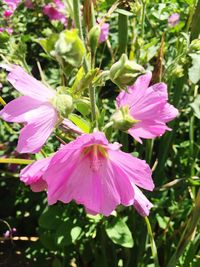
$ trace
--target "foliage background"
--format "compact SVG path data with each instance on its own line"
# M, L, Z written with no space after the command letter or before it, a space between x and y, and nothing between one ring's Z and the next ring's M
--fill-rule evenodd
M135 59L147 69L154 71L154 82L158 81L160 73L161 80L167 83L171 103L178 108L180 113L179 117L170 124L172 131L153 141L146 141L141 145L134 142L132 138L121 132L107 132L111 140L117 140L123 144L123 149L141 158L145 158L150 165L154 169L153 176L156 186L155 191L146 195L155 204L149 217L155 241L160 266L171 266L196 267L200 265L200 235L198 221L200 214L196 213L195 222L193 227L194 212L199 212L195 203L200 182L199 150L200 130L199 124L200 114L200 97L199 93L200 67L200 44L196 47L192 47L191 42L199 36L199 27L200 1L189 0L171 1L146 1L122 1L118 7L108 19L110 26L109 43L99 45L96 57L96 66L107 71L123 52L127 53L130 59ZM132 207L127 208L119 207L115 216L107 217L86 215L82 207L72 203L68 205L57 204L48 208L45 193L34 193L19 181L19 171L22 166L0 164L0 192L1 196L0 209L0 233L2 237L0 245L0 266L51 266L55 267L66 266L126 266L151 267L156 266L155 255L153 260L151 248L151 237L148 233L145 220L136 213ZM29 69L36 78L41 79L38 67L39 62L46 80L54 88L60 85L63 74L63 70L59 64L45 53L39 43L39 38L46 38L52 33L58 33L63 30L63 25L57 22L52 22L42 14L41 7L51 1L34 1L35 9L28 9L21 3L12 17L11 25L14 29L13 36L6 33L0 33L0 53L9 61ZM16 124L9 124L0 120L0 157L30 158L29 155L18 155L15 151L20 126ZM114 110L114 100L119 91L113 83L107 81L104 86L98 89L98 103L100 107L100 115L105 114L105 121L109 121L109 117ZM1 71L0 80L3 85L1 96L8 102L17 96L17 92L7 83L5 72ZM3 234L9 229L6 222L17 229L16 236L21 237L40 237L27 241L4 240ZM111 1L96 1L95 8L95 17L103 17L115 2ZM44 154L50 154L57 149L59 144L55 134L44 147ZM180 14L180 22L174 27L169 27L167 20L170 15L175 12ZM73 74L68 77L68 84L73 84ZM170 261L175 256L177 265L171 265ZM39 153L31 158L38 159L43 156ZM183 235L187 240L186 244L180 242ZM4 7L1 3L0 11L2 14ZM6 24L2 16L1 25ZM86 114L85 121L89 118L90 114ZM73 18L73 14L69 12L68 16ZM70 140L70 136L66 136L66 140ZM188 237L187 232L193 233ZM88 1L83 2L85 6Z

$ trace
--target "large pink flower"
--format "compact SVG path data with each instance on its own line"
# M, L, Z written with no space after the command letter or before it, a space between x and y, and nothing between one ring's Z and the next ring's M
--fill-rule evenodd
M21 130L17 148L17 151L21 153L34 153L38 152L52 132L55 126L59 119L58 113L55 107L49 102L55 97L55 91L47 87L37 80L25 72L21 67L17 66L12 66L8 68L10 72L8 76L8 80L15 88L17 90L24 95L8 103L0 112L0 116L6 121L11 122L25 123L25 125L22 130Z
M47 183L48 201L50 205L60 201L67 203L74 200L79 204L83 204L88 212L93 214L100 213L107 216L120 204L127 206L134 205L138 212L143 216L147 216L152 206L148 199L143 194L137 186L141 187L148 190L153 190L154 186L151 176L151 171L146 162L136 158L129 154L121 151L119 143L110 144L103 133L99 132L90 134L84 134L80 136L75 140L66 145L62 146L60 150L52 157L51 161L43 175L43 180Z
M149 72L144 75L140 76L132 86L128 87L128 92L123 91L118 95L117 100L117 104L118 108L128 107L130 116L136 121L133 125L127 132L134 137L137 141L142 143L141 138L151 139L164 134L166 130L172 130L165 124L174 119L178 114L178 110L173 106L168 103L168 98L167 85L164 83L158 83L153 85L149 87L150 81L153 73Z

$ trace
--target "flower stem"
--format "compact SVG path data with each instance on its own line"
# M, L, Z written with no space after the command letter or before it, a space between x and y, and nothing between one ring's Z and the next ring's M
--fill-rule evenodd
M157 250L153 235L150 222L149 221L148 217L144 217L146 223L147 229L150 239L151 247L152 255L154 262L155 267L159 267L159 263L158 258Z
M79 32L79 36L85 45L84 40L82 26L81 18L80 13L80 1L78 0L73 0L74 17L75 21L76 28L78 28ZM94 87L90 85L89 88L89 92L91 107L91 115L93 127L97 126L96 125L96 104L95 93L95 89ZM89 65L87 60L85 56L83 62L83 67L86 74L89 70ZM86 51L86 46L85 49Z
M169 262L167 266L168 267L175 267L177 262L179 258L183 253L186 247L193 238L200 218L200 190L199 188L195 202L195 205L191 216L187 223L185 230L182 235L179 243L175 252Z
M14 164L19 164L26 165L30 164L34 162L34 160L21 159L17 158L0 158L0 165L1 163Z
M0 95L0 102L4 107L6 104L6 103L2 97Z

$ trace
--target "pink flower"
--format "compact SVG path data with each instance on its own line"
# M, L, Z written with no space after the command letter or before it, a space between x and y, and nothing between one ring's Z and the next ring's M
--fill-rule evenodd
M21 0L3 0L3 3L7 4L9 8L13 10L14 11L17 7L19 4Z
M176 13L174 13L168 18L168 22L169 26L173 27L177 25L179 23L180 19L180 14Z
M101 213L107 216L120 204L127 206L134 205L137 211L143 216L147 216L152 206L148 199L143 194L137 186L141 187L147 190L153 190L154 186L151 176L151 171L146 162L136 158L129 154L121 151L119 143L109 144L104 134L99 132L81 135L75 140L66 145L62 146L60 150L53 156L46 170L43 175L43 180L47 182L48 202L50 205L60 201L67 203L73 200L85 206L87 212L94 214ZM34 167L37 162L31 166Z
M3 14L4 17L6 18L10 17L13 13L13 10L5 10Z
M35 8L34 7L34 6L31 0L25 0L24 5L29 9Z
M109 34L109 23L103 23L100 28L100 32L99 43L105 42L108 38ZM97 19L97 22L99 23L102 21L99 19Z
M8 27L4 28L0 28L0 32L5 32L6 30L7 33L12 34L13 33L13 29L11 28L6 28Z
M129 134L139 142L142 143L141 138L151 139L164 134L166 130L172 130L165 124L174 119L178 114L178 110L174 107L168 103L168 99L167 86L165 83L158 83L153 85L149 87L150 81L153 73L149 72L144 75L140 76L133 85L128 88L128 92L123 91L118 95L117 100L117 104L118 108L128 107L130 116L136 121L133 125L128 131Z
M54 98L56 92L47 87L37 80L28 74L19 66L14 65L6 68L10 72L8 76L8 80L15 88L17 90L24 95L8 103L0 112L0 116L6 121L11 122L26 123L20 133L17 149L18 152L23 153L34 153L38 152L53 131L55 126L59 119L58 113L56 109L50 101Z
M46 170L48 167L51 160L51 157L43 159L42 159L35 162L29 165L23 169L22 170L20 173L20 180L26 184L24 185L30 185L31 189L35 192L39 192L44 190L47 188L47 184L46 183L43 179L43 175Z
M64 24L66 27L67 21L67 20L65 12L65 5L61 2L63 1L57 0L53 0L54 3L50 3L48 4L43 7L43 13L48 16L50 20L57 20Z

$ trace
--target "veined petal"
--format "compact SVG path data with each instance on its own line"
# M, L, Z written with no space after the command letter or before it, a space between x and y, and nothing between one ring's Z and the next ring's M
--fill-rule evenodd
M153 206L153 205L146 197L138 187L133 184L134 192L134 204L133 204L135 208L140 215L144 217L149 215L150 211L150 210Z
M41 105L38 109L34 110L32 116L25 127L21 130L18 142L17 151L20 153L37 153L41 148L44 144L53 131L54 128L58 120L58 116L56 110L50 104L46 103L46 104Z
M46 182L43 179L43 175L49 165L50 161L51 161L51 157L47 158L45 158L37 161L27 166L23 169L21 170L20 175L20 180L26 184L24 185L30 185L32 190L32 191L36 192L43 191L47 186Z
M10 72L8 76L8 81L12 84L14 88L24 95L30 96L31 97L40 101L47 101L52 98L54 97L55 93L54 91L46 86L41 82L36 79L24 71L24 69L19 66L15 65L13 65Z
M134 157L128 153L127 153L120 151L109 151L109 159L114 163L116 162L118 166L125 174L129 179L131 181L135 184L144 189L152 191L154 187L154 184L151 176L152 174L151 170L147 163L143 160L137 159L139 158Z
M128 92L122 91L118 96L116 100L117 102L118 107L124 106L125 105L129 105L129 106L133 104L133 102L135 102L137 103L141 95L148 87L152 77L152 73L151 72L147 72L147 73L138 77L136 81L133 85L128 87Z
M35 109L41 106L42 102L38 100L32 98L28 96L22 96L18 98L14 100L13 100L6 105L0 112L0 116L6 121L11 122L27 122L28 120L29 114Z
M142 143L140 138L152 139L158 136L162 136L165 132L165 131L169 131L171 130L164 122L156 121L143 121L136 124L131 128L127 131L130 135L141 143Z

